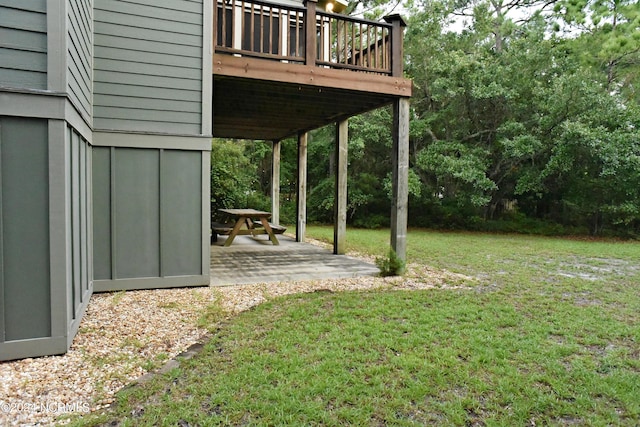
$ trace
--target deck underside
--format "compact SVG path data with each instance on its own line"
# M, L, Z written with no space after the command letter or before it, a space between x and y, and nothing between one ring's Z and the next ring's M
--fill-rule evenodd
M213 117L215 137L270 140L277 140L316 128L387 105L399 97L408 97L411 93L411 82L405 79L345 70L328 69L227 55L216 55L214 59L213 78Z

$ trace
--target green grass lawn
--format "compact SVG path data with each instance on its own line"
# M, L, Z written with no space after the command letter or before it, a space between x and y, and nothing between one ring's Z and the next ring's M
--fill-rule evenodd
M77 420L78 426L116 421L124 425L448 425L473 426L592 425L640 425L640 243L573 240L523 236L432 232L413 230L408 235L408 264L432 266L473 277L463 289L435 289L418 291L320 292L274 299L219 325L203 352L166 375L119 393L116 406L97 417ZM348 249L374 255L384 255L389 231L348 230ZM308 227L308 236L328 240L333 235L330 228Z

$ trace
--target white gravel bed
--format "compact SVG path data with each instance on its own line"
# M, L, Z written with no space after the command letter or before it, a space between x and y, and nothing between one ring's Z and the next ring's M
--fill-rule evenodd
M206 307L216 302L231 316L277 296L321 290L337 291L388 288L409 290L416 289L460 287L471 278L447 272L438 272L422 266L410 265L406 276L389 278L370 277L218 287L165 289L121 292L93 295L70 351L64 355L20 360L0 363L0 425L51 425L64 422L64 415L72 412L87 413L98 410L112 403L116 392L150 370L154 370L205 337L207 331L197 326L197 321Z

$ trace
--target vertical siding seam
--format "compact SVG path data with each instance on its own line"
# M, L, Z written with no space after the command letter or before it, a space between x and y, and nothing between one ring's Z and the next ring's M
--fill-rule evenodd
M68 126L70 150L69 171L71 175L71 193L69 201L70 206L71 218L70 230L71 234L71 284L71 302L70 307L72 320L76 320L76 300L79 299L77 292L77 284L79 280L78 274L76 274L76 267L78 263L78 257L76 256L79 249L76 244L77 229L76 212L77 208L76 197L78 192L76 185L77 180L76 175L76 163L74 159L77 154L74 140L75 141L76 137L73 128Z
M88 166L86 180L87 178L87 237L88 235L87 244L88 279L87 290L91 295L93 292L94 268L94 262L93 243L94 239L93 230L93 146L87 142L87 162Z
M159 219L158 223L159 243L159 262L158 269L159 277L165 277L164 264L165 266L164 257L165 250L164 249L164 225L163 221L166 215L163 215L165 202L164 202L166 191L162 178L163 174L165 160L164 155L165 150L161 148L159 151L159 156L158 160L159 164L158 171L158 199Z
M68 332L68 326L72 319L69 310L70 287L69 246L70 241L68 233L71 218L68 206L70 197L69 188L70 183L67 150L69 129L67 123L61 120L48 120L48 181L49 198L48 202L49 214L49 274L51 337L65 336Z
M4 291L4 246L3 211L2 170L2 120L0 117L0 309L2 313L0 316L0 343L5 343L5 324L4 320L5 316Z
M85 301L84 294L86 288L85 284L87 276L86 266L87 260L86 255L86 234L85 230L86 226L86 183L85 179L86 171L86 147L85 142L81 135L78 132L79 148L79 157L78 168L79 184L79 225L78 229L80 242L80 296L79 295L80 305L77 307L78 311Z
M116 257L117 253L116 246L116 216L115 171L115 147L110 147L110 205L111 247L111 280L117 280L117 262Z
M200 175L202 184L201 185L201 189L202 193L201 198L201 210L202 214L201 229L202 240L201 251L202 262L201 269L201 274L210 278L210 265L211 261L210 248L211 243L210 238L211 205L210 188L211 181L210 177L211 161L211 155L210 151L201 151L201 166L202 164Z

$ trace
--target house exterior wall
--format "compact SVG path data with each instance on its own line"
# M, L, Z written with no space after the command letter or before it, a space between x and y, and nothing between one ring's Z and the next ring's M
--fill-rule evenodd
M47 89L47 25L46 0L32 0L27 2L20 0L4 0L0 6L0 87Z
M91 1L35 0L31 1L3 0L0 12L0 360L64 353L70 346L92 292L91 165L91 51L88 41L91 35Z
M93 57L93 14L92 1L80 0L69 0L67 36L68 74L67 79L69 97L76 108L85 119L90 122L92 113Z
M0 361L64 353L69 348L94 290L130 289L209 285L209 179L211 124L211 42L202 36L211 32L211 5L201 0L0 0Z
M94 21L94 130L93 175L95 291L203 285L209 285L209 174L211 134L211 108L212 100L211 47L212 3L199 0L95 0Z
M209 152L197 147L186 150L183 143L177 148L96 146L93 150L94 260L94 287L96 291L104 291L209 284L209 259L208 242L204 242L204 234L209 232L202 220L207 203L203 203L203 183L208 180Z
M203 53L204 33L203 0L135 0L124 2L116 0L95 0L95 32L94 117L96 129L188 135L202 134Z
M92 292L92 263L90 186L91 168L91 147L86 139L64 120L41 117L7 116L5 110L0 117L0 310L0 360L64 353L70 345Z

